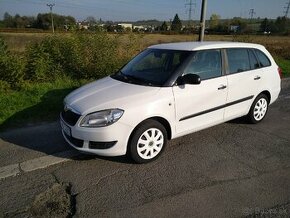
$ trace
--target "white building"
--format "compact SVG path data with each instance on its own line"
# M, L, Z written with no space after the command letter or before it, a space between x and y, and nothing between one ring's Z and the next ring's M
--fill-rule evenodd
M132 30L133 29L133 25L129 23L119 23L118 25L123 27L125 29L130 28Z

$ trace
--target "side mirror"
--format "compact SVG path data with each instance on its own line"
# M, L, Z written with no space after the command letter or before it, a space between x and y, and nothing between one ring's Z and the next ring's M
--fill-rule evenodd
M188 84L193 85L197 85L201 83L201 79L199 75L195 74L187 74L183 76L178 79L177 84L180 85Z

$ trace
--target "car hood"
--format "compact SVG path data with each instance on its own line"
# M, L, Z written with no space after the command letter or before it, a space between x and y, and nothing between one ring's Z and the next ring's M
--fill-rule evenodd
M157 94L158 90L160 90L160 87L156 87L137 85L123 82L113 79L110 77L106 77L81 87L77 89L72 92L65 98L64 102L67 107L83 115L97 111L102 110L115 108L126 109L130 103L139 104L145 101L151 97Z

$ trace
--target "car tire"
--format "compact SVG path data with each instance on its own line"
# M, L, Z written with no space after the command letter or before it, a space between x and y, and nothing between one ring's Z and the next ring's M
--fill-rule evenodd
M158 158L163 151L167 143L167 132L165 128L162 124L157 121L153 120L147 120L138 126L134 131L128 145L128 149L130 157L137 163L147 163L152 161Z
M249 123L255 124L261 122L265 117L267 113L268 109L269 101L268 97L264 94L261 94L257 96L257 97L254 101L247 116Z

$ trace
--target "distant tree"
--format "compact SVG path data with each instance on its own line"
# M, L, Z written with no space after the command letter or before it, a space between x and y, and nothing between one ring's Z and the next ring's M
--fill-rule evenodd
M14 23L14 27L19 28L25 28L26 24L25 21L26 23L25 17L22 17L18 14L16 14L14 18L14 22L12 23Z
M3 18L5 20L7 20L12 19L12 16L7 12L5 12Z
M230 25L235 26L237 26L238 27L237 32L240 33L244 33L247 28L247 23L241 18L239 17L235 17L231 20Z
M93 25L97 23L96 19L92 16L88 16L86 19L87 22L91 25Z
M221 16L220 18L220 15L216 14L212 14L210 18L209 25L211 30L212 29L216 29L218 27L220 20Z
M4 27L11 28L13 28L14 27L13 16L12 16L7 12L5 12L4 15L3 19L3 23Z
M182 24L180 19L179 18L178 14L176 14L172 22L171 26L171 30L174 31L178 32L181 31L182 28Z
M115 30L118 32L124 32L125 30L125 28L123 26L119 25L117 25Z
M113 24L109 23L107 24L106 24L104 28L105 28L107 32L113 32L117 29L116 28Z
M261 22L260 27L260 31L262 32L266 32L270 31L270 21L266 18Z
M125 30L123 31L128 32L132 32L132 28L128 27L127 27L123 29Z
M14 17L7 12L5 12L1 26L8 28L30 28L49 29L51 25L51 18L50 13L42 14L38 14L36 18L31 16L21 16L17 13ZM75 25L75 18L71 16L64 16L56 14L53 14L54 20L55 28L59 28L62 29L65 27L68 29L73 26Z
M278 18L274 21L271 21L266 18L261 22L260 27L260 31L265 32L269 32L277 34L286 34L288 30L289 28L290 30L290 20L285 17L276 17Z
M51 21L50 14L46 13L47 14L43 14L39 13L37 16L34 26L34 28L42 29L46 30L49 29ZM53 15L54 16L54 20L55 20L55 16Z
M285 33L287 29L287 19L284 15L284 17L278 17L275 22L275 26L276 26L278 34L279 33Z
M164 21L160 27L160 31L167 31L168 30L168 26L166 22Z
M66 26L70 26L75 25L75 18L74 18L70 16L64 16L56 14L53 14L54 21L54 25L56 29L63 29L65 25ZM48 29L51 27L51 18L50 13L46 13L44 14L38 14L35 22L34 23L33 27L36 28L47 30Z

